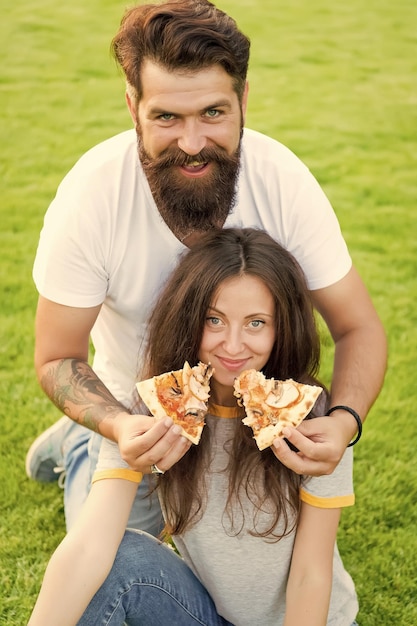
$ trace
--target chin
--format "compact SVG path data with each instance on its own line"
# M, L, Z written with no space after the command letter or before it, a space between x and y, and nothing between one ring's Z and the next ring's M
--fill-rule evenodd
M220 380L218 380L219 385L223 386L224 387L233 387L234 385L235 379L239 376L240 372L235 372L228 374L229 375L222 376Z

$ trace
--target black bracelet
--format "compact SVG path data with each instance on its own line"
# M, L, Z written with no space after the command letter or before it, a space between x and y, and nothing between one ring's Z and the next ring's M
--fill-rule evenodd
M332 413L337 410L344 410L350 413L354 418L357 424L358 428L358 432L356 438L352 442L348 444L348 447L355 445L361 437L362 433L362 422L359 415L355 410L348 406L344 405L337 405L332 407L327 411L326 415L328 416Z

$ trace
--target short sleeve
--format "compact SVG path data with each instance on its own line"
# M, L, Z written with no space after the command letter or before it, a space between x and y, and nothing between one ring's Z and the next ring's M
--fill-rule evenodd
M127 463L122 459L117 444L107 439L103 438L100 449L98 461L92 480L93 483L102 480L110 478L115 478L137 483L141 482L143 475L139 472L131 469Z
M346 450L340 462L332 474L318 477L305 477L300 491L300 498L302 502L321 508L336 508L350 506L354 505L353 472L353 451L350 446Z

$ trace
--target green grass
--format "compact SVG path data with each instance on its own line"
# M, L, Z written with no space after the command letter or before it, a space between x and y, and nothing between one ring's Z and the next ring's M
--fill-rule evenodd
M417 625L416 593L417 437L415 372L417 352L417 238L415 200L417 193L417 69L416 38L417 6L414 0L352 0L348 4L329 0L221 0L218 5L231 13L252 39L248 125L270 134L292 148L311 168L327 192L337 212L355 262L368 285L389 336L390 360L385 386L366 423L362 440L356 449L355 477L357 505L344 513L339 538L341 554L356 583L361 605L360 626ZM26 623L49 555L64 534L62 494L56 487L29 482L24 473L24 455L33 438L59 416L38 387L33 370L33 321L37 297L31 279L31 268L44 213L62 177L85 149L131 125L123 100L123 82L109 55L109 45L126 3L106 0L61 4L48 0L22 1L9 5L0 25L2 47L0 126L1 139L0 168L1 201L0 264L1 305L0 314L1 521L0 528L0 625L19 626ZM328 378L332 350L326 335L323 375Z

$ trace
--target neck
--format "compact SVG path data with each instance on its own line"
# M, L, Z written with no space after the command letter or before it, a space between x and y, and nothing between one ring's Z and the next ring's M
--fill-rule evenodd
M179 241L184 245L189 248L191 248L198 243L202 236L207 233L210 229L201 230L195 229L190 230L184 234L178 233L175 229L171 229ZM220 222L210 227L213 229L220 229L223 227L224 221L221 224Z
M237 399L234 395L233 391L233 387L224 386L212 379L210 387L211 388L210 397L210 402L219 406L232 407L237 407Z
M189 248L191 248L195 245L197 244L200 239L207 231L197 231L193 230L181 237L177 237L183 245Z

